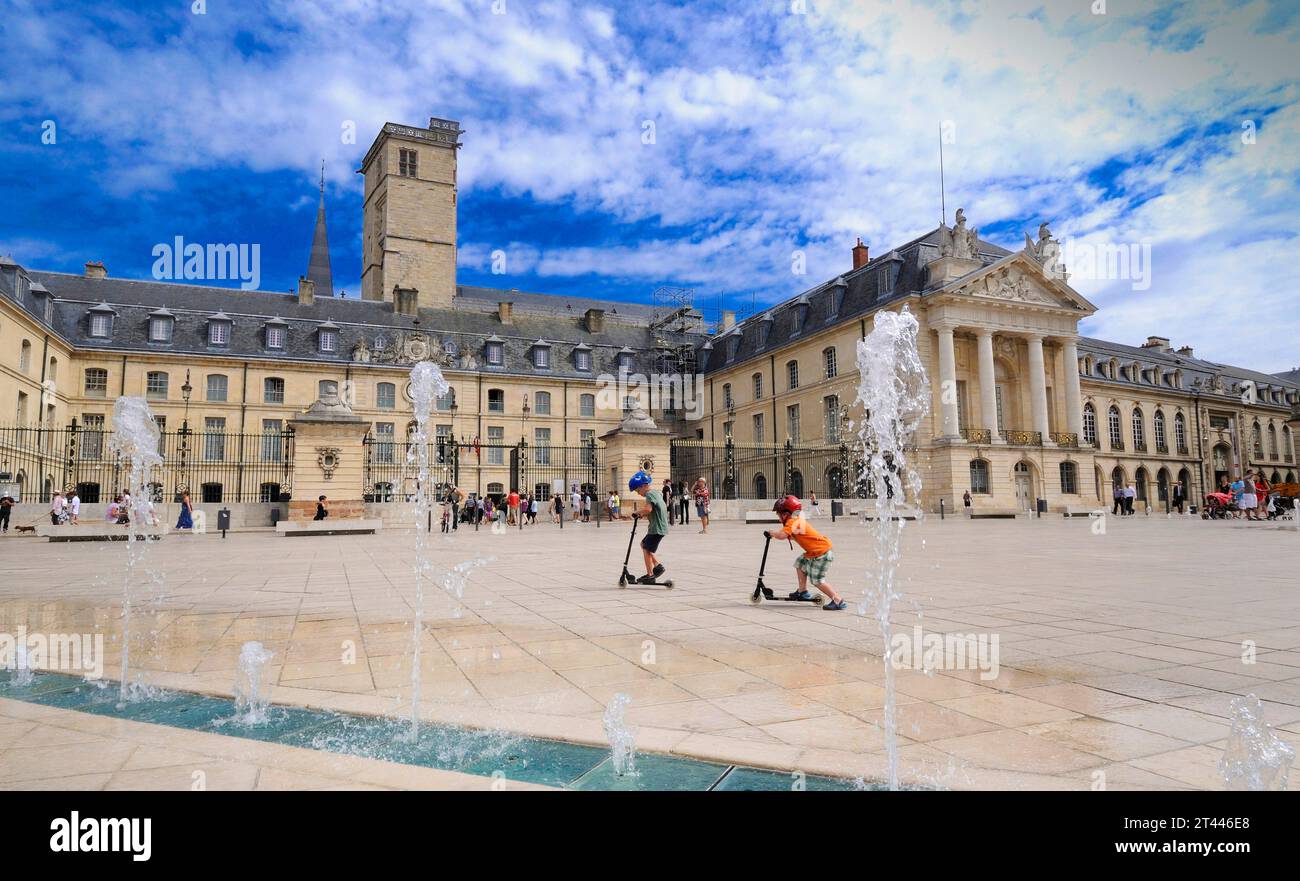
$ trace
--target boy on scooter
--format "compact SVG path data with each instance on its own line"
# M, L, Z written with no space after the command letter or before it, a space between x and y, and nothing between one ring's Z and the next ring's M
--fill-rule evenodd
M834 611L846 608L845 601L824 578L833 559L832 544L829 539L811 527L801 513L802 505L797 497L789 495L775 503L773 510L778 516L782 524L782 530L764 532L767 537L775 539L791 539L803 549L804 554L796 559L795 564L798 580L798 590L790 594L791 599L811 600L812 596L808 589L809 581L822 593L829 597L831 601L823 605L823 610Z
M641 545L647 574L638 579L638 583L651 584L665 572L665 567L660 563L655 554L661 541L668 531L667 509L660 492L652 488L652 478L644 470L639 470L629 481L629 489L644 498L649 509L647 516L647 533L643 538Z

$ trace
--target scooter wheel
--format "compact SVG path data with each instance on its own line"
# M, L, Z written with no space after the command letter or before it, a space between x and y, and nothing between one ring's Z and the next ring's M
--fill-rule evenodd
M761 603L763 598L761 593L757 593L751 594L750 599L751 603L756 605Z
M626 587L626 578L621 575L618 581L618 587L622 588Z
M823 604L825 598L819 594L812 600L813 604L817 605L819 606Z
M673 589L673 583L671 580L663 582L664 587L669 590Z

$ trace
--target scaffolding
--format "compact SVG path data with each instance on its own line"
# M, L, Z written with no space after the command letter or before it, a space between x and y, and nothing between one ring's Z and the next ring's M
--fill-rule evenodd
M653 314L649 325L655 351L655 368L657 373L669 375L692 376L697 372L696 346L703 331L702 315L694 307L694 288L659 286L652 294Z

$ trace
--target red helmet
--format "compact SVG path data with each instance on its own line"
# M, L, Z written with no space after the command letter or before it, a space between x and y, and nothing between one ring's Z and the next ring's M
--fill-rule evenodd
M773 511L779 514L783 513L788 515L801 510L802 506L800 499L793 495L788 495L783 499L778 500L773 507Z

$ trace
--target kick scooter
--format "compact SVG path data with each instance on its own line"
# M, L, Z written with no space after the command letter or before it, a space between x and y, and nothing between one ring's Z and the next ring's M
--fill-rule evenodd
M640 517L640 513L633 513L633 526L625 559L622 572L618 582L620 588L625 587L629 584L635 584L647 586L660 586L671 590L673 586L673 580L666 580L662 582L652 580L647 582L641 581L630 573L628 569L628 564Z
M765 600L772 601L807 602L817 605L821 605L824 599L820 594L815 594L809 599L787 596L778 596L770 589L766 587L763 581L763 576L771 540L771 536L767 534L766 538L762 560L755 590L750 598L752 603L758 604Z

